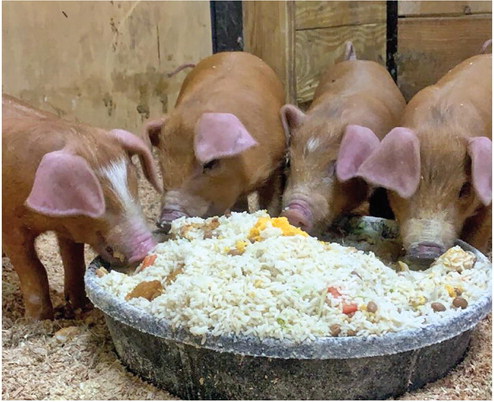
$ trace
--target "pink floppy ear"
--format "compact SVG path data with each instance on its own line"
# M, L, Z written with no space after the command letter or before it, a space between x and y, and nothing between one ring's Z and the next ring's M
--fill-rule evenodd
M125 130L119 129L114 129L109 132L120 144L125 150L131 154L138 154L139 156L144 173L147 179L158 192L162 193L162 184L159 179L154 161L150 150L143 140L139 137Z
M196 158L203 164L219 158L235 156L259 144L251 135L243 124L235 115L228 113L204 113L199 120L196 126L195 132L194 147Z
M25 203L28 208L45 215L56 217L65 217L77 215L84 215L93 218L101 217L105 210L105 202L101 186L92 169L84 158L71 154L64 150L52 152L44 155L37 169L33 186Z
M291 135L292 131L300 126L303 122L306 116L305 113L295 106L290 104L286 104L280 109L280 113L283 127L285 132L286 139L288 145Z
M360 166L379 145L380 141L371 129L357 125L348 125L345 130L344 136L341 143L336 164L336 174L339 181L343 182L348 180L357 176L357 172Z
M410 198L416 191L420 182L420 145L418 139L412 130L401 127L397 127L390 131L385 137L380 144L362 164L358 170L357 175L373 185L397 192L402 198Z
M472 178L474 190L481 201L486 206L490 204L492 200L492 141L486 137L475 137L468 140L468 153L472 161Z

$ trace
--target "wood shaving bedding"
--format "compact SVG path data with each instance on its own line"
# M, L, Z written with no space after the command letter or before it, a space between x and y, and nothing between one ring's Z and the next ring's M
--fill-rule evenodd
M40 399L104 400L113 399L144 400L152 399L164 400L177 399L170 394L142 380L128 371L119 361L101 312L95 310L82 314L74 319L63 319L31 323L22 318L23 310L18 278L12 267L8 258L3 258L2 291L2 398L15 400ZM445 377L416 391L404 394L400 400L492 400L492 320L490 315L478 325L473 334L470 348L464 361ZM51 287L52 300L55 306L63 304L63 274L55 236L49 234L41 237L37 244L43 262L47 268ZM140 180L140 194L146 216L150 217L149 222L153 224L151 217L158 215L159 197L145 180ZM63 328L78 327L63 343L54 336ZM86 251L86 260L90 262L94 254Z

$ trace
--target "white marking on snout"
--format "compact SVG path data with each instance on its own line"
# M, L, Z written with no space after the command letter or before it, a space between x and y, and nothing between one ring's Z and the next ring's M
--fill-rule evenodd
M112 190L120 200L126 215L129 216L141 215L140 209L137 205L136 201L130 192L127 174L127 165L125 159L120 159L115 161L111 161L107 166L98 169L98 174L106 178L110 184Z
M305 146L305 147L308 153L313 152L320 146L320 142L319 138L314 137L310 137Z

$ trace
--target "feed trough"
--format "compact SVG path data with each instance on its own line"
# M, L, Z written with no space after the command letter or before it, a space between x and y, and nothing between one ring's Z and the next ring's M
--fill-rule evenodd
M488 291L464 310L459 310L455 315L425 327L377 336L323 337L301 343L267 338L262 340L252 336L195 336L184 329L173 330L169 323L118 299L100 286L95 270L106 263L97 257L90 265L85 277L87 293L95 306L103 311L118 355L129 369L181 398L192 399L380 399L398 395L420 387L443 376L462 360L468 347L472 331L476 325L491 310L491 291L489 286ZM325 236L325 240L333 240L362 249L375 251L383 259L394 260L401 251L397 228L393 222L375 218L344 218ZM486 257L462 241L456 241L465 250L475 252L477 259L476 264L491 264Z

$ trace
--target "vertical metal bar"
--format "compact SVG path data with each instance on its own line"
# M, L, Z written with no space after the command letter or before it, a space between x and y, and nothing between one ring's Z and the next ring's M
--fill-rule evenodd
M242 6L242 1L221 1L211 0L210 4L212 39L213 53L224 51L239 51L243 50L243 29Z
M395 55L398 49L398 1L394 0L390 1L388 0L386 5L387 7L387 22L386 45L386 66L389 72L395 81L396 83L397 77L397 68L396 64Z

